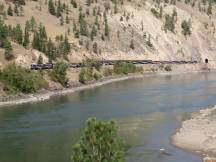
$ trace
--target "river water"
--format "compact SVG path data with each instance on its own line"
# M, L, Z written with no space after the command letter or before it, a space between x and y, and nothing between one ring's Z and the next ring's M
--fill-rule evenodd
M170 143L170 136L181 126L181 122L189 117L190 113L195 112L199 110L216 104L216 73L194 73L190 74L168 75L152 76L113 83L97 88L74 93L69 95L52 98L51 100L39 103L21 105L3 108L0 109L0 162L70 162L70 157L73 144L78 141L81 129L85 126L85 121L90 117L96 117L104 120L115 119L118 123L121 136L126 140L127 144L131 146L127 153L126 160L128 162L201 162L201 158L197 155L182 150L174 147ZM167 152L163 155L158 149L164 148Z

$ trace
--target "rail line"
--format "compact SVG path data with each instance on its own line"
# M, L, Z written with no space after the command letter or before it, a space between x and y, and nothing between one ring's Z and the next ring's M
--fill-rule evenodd
M118 63L131 63L136 65L151 64L195 64L199 62L197 61L161 61L145 60L103 60L98 62L102 65L114 65ZM53 69L55 65L56 64L50 63L46 63L48 64L31 64L31 65L30 69L33 70L40 70ZM71 63L67 65L71 68L80 68L85 66L81 63Z

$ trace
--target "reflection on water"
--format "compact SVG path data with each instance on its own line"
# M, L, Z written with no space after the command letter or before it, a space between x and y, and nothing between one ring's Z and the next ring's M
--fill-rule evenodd
M169 138L180 125L182 120L188 118L190 113L209 106L216 104L216 77L215 73L200 73L198 74L185 74L169 76L154 76L114 83L93 89L79 92L66 96L56 97L51 100L40 103L28 104L5 108L0 109L0 162L70 162L72 146L78 139L80 135L81 128L83 128L87 119L92 116L106 120L114 119L118 121L120 134L131 147L127 153L126 162L182 162L182 158L186 162L202 162L199 157L171 146L169 142ZM161 152L160 149L165 149L165 152Z

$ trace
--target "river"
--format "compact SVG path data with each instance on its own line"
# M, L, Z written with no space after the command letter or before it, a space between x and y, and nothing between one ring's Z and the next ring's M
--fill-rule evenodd
M188 118L191 113L216 104L216 73L194 73L190 74L168 75L151 76L143 78L123 81L109 84L97 88L74 93L69 95L56 97L44 102L7 107L0 109L0 162L69 162L73 144L78 141L80 132L85 125L85 121L90 117L94 117L105 120L115 119L118 124L121 137L125 139L127 144L131 146L126 155L126 162L201 162L201 158L197 155L178 149L171 145L169 139L176 129L180 127L182 121ZM158 150L162 148L166 150L166 154L163 154Z

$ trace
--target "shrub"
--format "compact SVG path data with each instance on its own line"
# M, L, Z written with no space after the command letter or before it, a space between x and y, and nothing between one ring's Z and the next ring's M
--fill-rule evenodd
M113 70L109 68L105 68L107 69L104 69L103 75L106 77L111 76L113 74Z
M79 76L79 82L84 83L87 81L90 81L94 79L93 76L93 69L88 67L86 68L82 68L80 73Z
M66 77L66 72L68 68L68 66L64 63L62 62L58 62L54 67L54 69L50 72L50 76L53 81L58 82L63 86L67 86L68 80Z
M181 24L182 29L182 33L184 36L191 35L191 25L190 21L183 20Z
M172 71L172 70L171 66L167 66L164 68L166 72L167 70L168 72L171 71Z
M117 74L124 74L133 73L137 72L137 69L135 65L131 63L118 63L114 65L114 72Z
M5 59L9 60L13 58L14 56L12 52L13 50L12 46L9 40L7 39L4 40L4 46L3 44L5 51Z
M157 18L160 18L160 14L156 9L152 8L151 7L151 11L153 15Z
M0 77L0 81L4 84L5 88L3 89L16 92L30 93L35 92L38 90L47 86L47 82L43 79L41 74L37 72L32 72L26 69L21 67L14 64L9 64L11 65L6 66L1 73Z
M88 58L82 62L82 66L88 67L89 68L93 68L93 67L99 71L101 67L101 65L99 61L94 59L90 59Z
M114 121L105 122L99 121L97 121L94 117L93 119L89 119L87 122L87 126L84 130L80 138L80 139L79 143L75 144L73 148L73 154L71 158L73 162L106 162L123 162L124 160L124 149L125 151L123 140L119 138L119 136L117 132L117 127Z
M100 80L102 77L102 75L98 73L94 73L93 77L94 77L95 80Z

